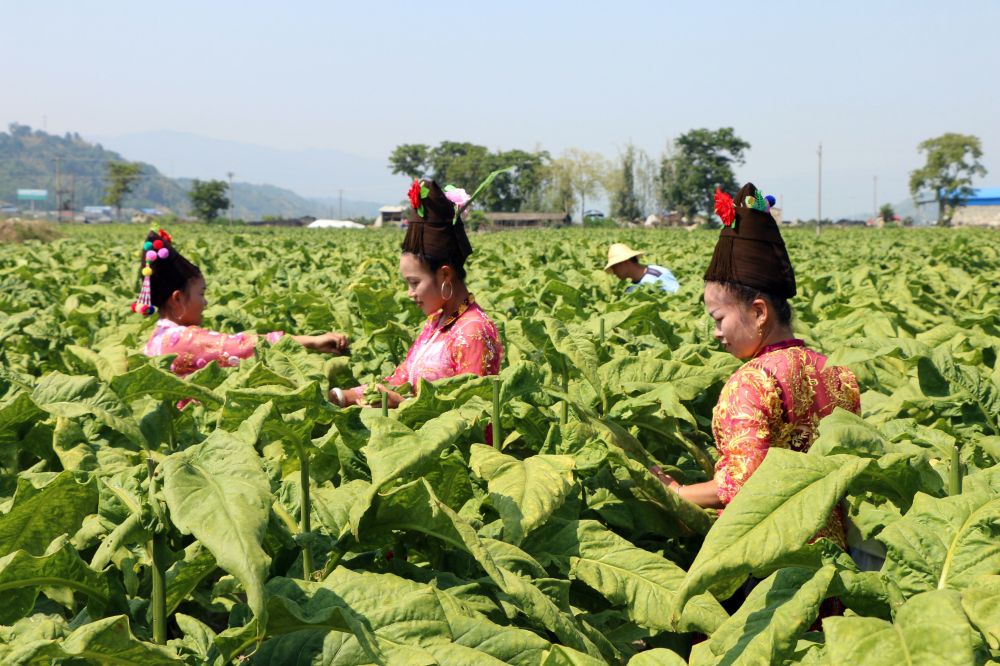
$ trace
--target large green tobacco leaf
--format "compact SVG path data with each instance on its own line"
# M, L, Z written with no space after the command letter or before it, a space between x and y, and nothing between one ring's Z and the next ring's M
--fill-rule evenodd
M18 441L18 430L27 424L31 424L44 414L34 403L27 392L17 393L14 397L0 405L0 446L6 451L14 452Z
M55 372L44 376L38 383L32 393L32 399L39 408L56 416L72 418L88 415L92 415L102 423L125 436L136 444L144 444L145 440L133 415L129 409L113 391L93 377L71 376Z
M225 403L219 416L218 427L233 432L260 407L270 401L279 414L290 414L302 409L308 410L312 413L322 413L334 409L325 399L317 382L311 382L296 388L291 388L273 384L252 388L229 389L225 395Z
M461 664L492 663L533 664L551 645L530 632L498 625L464 610L440 590L391 575L357 572L341 567L320 584L288 579L274 579L268 583L269 610L266 634L268 638L254 656L254 663L286 663L289 658L301 659L305 655L319 663L369 664L382 655L386 663L417 663L410 660L432 658L425 663ZM229 654L234 646L225 645ZM393 661L406 656L406 661Z
M0 559L0 594L5 602L0 607L0 624L8 624L31 613L39 588L67 588L86 595L96 602L106 603L109 595L108 583L104 576L89 568L68 543L54 543L49 552L41 556L33 556L20 549Z
M310 353L303 347L289 336L285 336L274 345L266 345L261 352L261 356L266 362L269 368L290 381L296 386L302 386L312 382L317 382L321 384L326 380L325 357L318 354Z
M548 652L540 663L540 666L604 666L607 662L579 652L565 646L557 645Z
M211 552L219 566L236 577L246 590L249 605L258 618L265 613L264 585L270 560L261 546L267 527L271 502L270 487L259 457L254 449L225 431L217 430L202 443L170 456L163 462L164 494L173 524L185 534L192 534Z
M826 649L830 663L863 666L916 666L924 664L939 666L965 666L974 663L971 628L962 610L958 593L951 590L938 590L920 594L909 600L898 612L893 624L876 618L856 617L829 617L822 622L826 636Z
M119 615L93 621L83 625L66 635L66 628L48 620L41 623L32 618L31 624L26 620L14 626L15 634L12 641L6 645L0 644L0 656L5 664L25 664L78 663L78 659L86 663L114 666L155 666L179 664L185 663L172 649L139 640L132 633L127 616Z
M962 606L971 623L983 634L992 650L1000 650L1000 575L990 575L978 578L968 587L962 591Z
M574 619L563 612L547 597L527 579L499 565L485 542L481 540L471 526L437 498L426 481L418 480L382 495L377 495L362 527L371 530L402 530L420 532L439 539L449 545L469 553L483 569L493 583L509 597L526 616L556 635L565 643L594 655L600 655L597 647L584 635Z
M628 476L632 483L632 492L640 501L647 502L673 523L685 534L706 534L712 526L712 517L702 508L681 498L678 494L666 488L661 481L651 474L645 466L632 459L619 450L610 450L607 460L615 467L620 467Z
M582 520L553 524L552 528L532 541L533 548L544 552L546 558L562 563L572 579L579 580L596 590L616 607L624 609L631 620L643 627L656 630L671 629L670 610L674 605L677 591L684 579L685 572L669 560L634 545L595 521ZM682 624L687 628L711 634L728 616L715 599L706 594L693 599L686 609Z
M36 487L27 479L19 478L12 508L5 514L0 516L0 556L21 550L34 555L43 555L55 538L63 534L73 535L81 526L85 517L96 512L99 493L95 478L63 471Z
M689 571L678 597L678 611L696 594L709 590L728 596L751 571L764 570L782 557L801 548L824 526L833 507L841 499L850 483L868 467L871 461L843 455L822 458L780 449L771 449L763 462L741 489L708 534Z
M81 363L94 371L102 382L110 383L115 376L128 372L128 350L124 346L116 345L105 348L99 352L88 348L75 345L68 345L65 350Z
M417 430L413 430L391 419L376 417L369 418L372 434L369 443L364 450L371 471L373 485L377 488L383 487L398 479L414 478L434 466L441 453L461 435L470 429L489 409L488 403L479 398L473 398L461 407L430 420Z
M553 512L560 507L572 487L574 462L572 457L556 455L537 455L521 460L501 453L492 447L475 444L471 449L469 465L473 473L487 481L492 503L503 520L505 538L512 543L519 544L527 534L546 522Z
M834 566L826 566L818 570L797 568L781 569L759 583L750 593L738 611L713 633L710 640L696 647L696 656L692 654L692 663L696 666L712 664L757 663L763 664L780 663L791 657L799 639L815 620L835 574Z
M975 491L941 499L918 493L911 509L904 517L885 528L877 538L885 544L887 551L886 563L883 572L892 577L907 596L928 590L949 588L962 589L968 586L980 575L1000 573L1000 497L986 492Z
M681 656L671 650L664 648L655 648L637 654L629 660L628 666L684 666L688 663Z
M217 565L215 559L210 551L200 542L196 541L185 549L183 558L174 563L166 572L167 598L167 614L171 613L180 605L205 577L217 569Z
M129 372L115 376L110 382L111 388L125 403L129 403L143 396L150 396L160 400L182 400L186 398L196 399L212 409L222 405L223 398L210 389L186 381L151 364L146 364Z

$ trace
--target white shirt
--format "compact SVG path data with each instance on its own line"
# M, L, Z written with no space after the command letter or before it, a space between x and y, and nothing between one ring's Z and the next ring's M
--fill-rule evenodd
M627 288L626 291L630 292L636 289L638 285L649 284L653 284L659 287L660 289L669 293L674 293L678 291L680 287L679 282L669 269L661 266L653 265L647 265L645 273L638 282Z

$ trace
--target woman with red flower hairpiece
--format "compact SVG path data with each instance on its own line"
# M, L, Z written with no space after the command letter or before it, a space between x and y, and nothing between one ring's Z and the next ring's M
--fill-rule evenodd
M499 172L495 172L470 196L463 190L448 186L442 190L433 180L415 180L408 193L412 209L400 259L400 272L408 288L409 297L429 318L403 361L378 389L384 390L389 407L397 407L404 397L391 388L407 384L416 387L421 379L429 381L469 373L482 376L498 374L503 351L496 328L466 287L465 261L472 251L460 214ZM341 407L370 404L365 396L367 386L360 386L346 389L335 388L330 391L330 400Z
M794 272L779 229L769 210L769 204L752 183L746 183L734 201L722 192L716 193L716 208L724 225L705 276L704 307L715 322L715 338L734 356L747 362L726 381L713 411L712 428L719 457L712 480L684 486L654 466L650 471L684 499L704 507L722 509L733 500L773 447L805 452L815 439L819 422L838 408L860 414L860 397L858 383L849 368L828 365L826 357L809 348L793 335L789 299L797 294ZM825 526L813 539L826 538L846 550L845 524L840 506L834 509ZM731 611L755 583L752 579L744 590L729 601ZM820 610L823 616L839 613L835 603Z
M132 306L133 311L147 316L158 311L159 319L143 352L149 356L176 354L170 369L177 375L185 376L214 361L223 366L236 366L242 360L253 356L260 337L255 333L246 332L229 335L201 328L203 310L207 304L205 297L205 281L201 270L174 248L171 237L163 229L150 231L141 251L141 270L142 286L139 298ZM331 332L314 336L308 335L291 336L295 340L310 350L331 353L347 353L349 341L345 335ZM263 336L266 341L274 343L284 335L280 330Z
M716 209L725 224L705 276L704 306L715 323L715 337L729 353L746 362L725 384L713 412L713 431L719 456L713 480L684 486L656 469L650 470L685 499L705 507L723 508L733 499L773 446L806 452L814 439L819 421L839 407L854 413L860 413L859 387L853 374L848 368L827 365L826 357L810 349L793 334L788 299L796 295L795 275L781 235L767 203L752 183L745 184L734 201L722 192L716 193ZM822 534L844 548L844 525L838 510Z

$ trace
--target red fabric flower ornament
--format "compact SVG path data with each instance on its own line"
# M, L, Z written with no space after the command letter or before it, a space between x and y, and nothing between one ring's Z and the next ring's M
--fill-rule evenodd
M408 193L408 195L411 206L418 216L422 218L425 216L425 211L423 206L421 200L429 195L429 189L419 180L415 178Z
M409 200L412 208L416 210L421 206L420 202L421 186L419 180L415 179L414 180L408 192Z
M714 196L715 200L715 212L720 218L722 222L726 227L730 227L735 220L736 214L734 203L731 196L717 188Z

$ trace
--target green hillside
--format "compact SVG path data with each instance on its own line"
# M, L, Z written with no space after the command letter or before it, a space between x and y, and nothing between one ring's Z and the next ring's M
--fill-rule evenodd
M45 189L49 191L49 201L35 205L42 210L55 210L57 203L57 193L64 209L81 210L86 206L101 204L106 184L106 163L127 160L122 155L86 141L76 132L58 136L15 123L10 125L7 132L0 132L0 201L17 205L17 189ZM234 183L235 216L245 219L259 218L267 215L286 216L315 215L326 207L288 190L268 185ZM154 207L184 214L189 211L188 193L191 179L171 179L160 173L153 165L142 163L142 175L134 190L124 201L125 208Z

